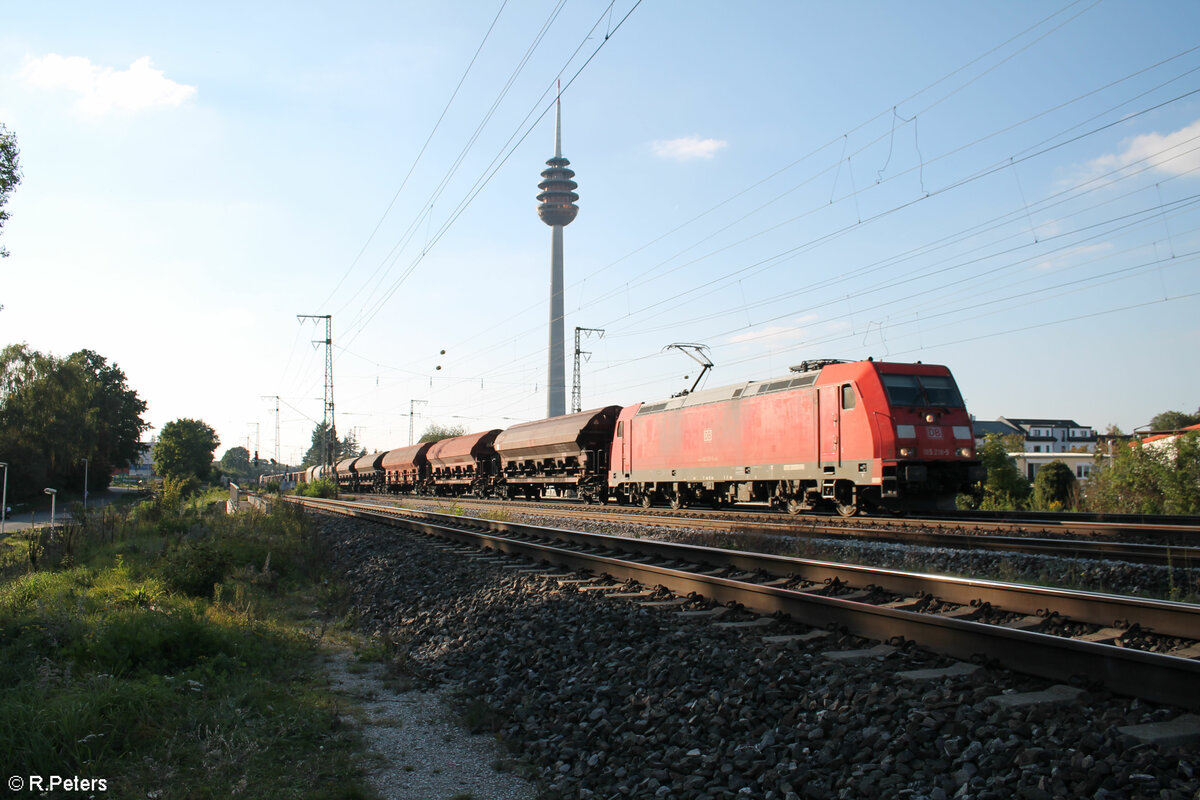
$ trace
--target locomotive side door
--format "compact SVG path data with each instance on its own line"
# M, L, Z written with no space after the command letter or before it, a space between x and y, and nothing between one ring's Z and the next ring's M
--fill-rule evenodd
M830 465L840 466L841 458L840 399L841 389L840 385L818 386L818 407L820 458L822 466Z
M618 425L617 437L620 442L620 461L619 468L620 472L625 473L630 472L630 444L629 440L632 432L632 419L619 421Z

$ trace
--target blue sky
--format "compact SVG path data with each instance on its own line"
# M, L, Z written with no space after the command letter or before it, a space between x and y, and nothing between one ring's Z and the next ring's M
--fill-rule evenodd
M44 3L6 6L0 26L0 119L18 136L25 180L10 199L0 271L0 339L63 355L86 346L120 364L157 427L180 416L206 419L228 446L274 451L274 395L281 399L281 458L298 460L322 411L322 332L296 314L333 314L336 424L374 450L408 443L410 407L418 434L430 422L481 430L544 416L550 230L536 217L536 184L553 147L553 83L563 79L563 151L578 174L580 216L565 230L568 340L575 325L607 331L585 342L584 407L660 399L691 385L695 365L669 343L705 342L716 364L707 386L771 377L810 357L915 359L949 365L976 417L1072 417L1085 426L1136 428L1162 410L1200 406L1200 5L1190 2L687 3L481 2L465 3Z

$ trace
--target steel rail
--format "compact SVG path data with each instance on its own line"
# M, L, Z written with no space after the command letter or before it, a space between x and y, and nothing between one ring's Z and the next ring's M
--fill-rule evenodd
M712 561L746 571L787 572L817 584L833 577L852 584L881 586L889 591L915 594L933 592L950 603L993 602L1006 610L1032 614L1047 610L1050 602L1058 613L1103 624L1133 613L1135 622L1163 634L1195 639L1200 631L1200 606L908 573L695 546L534 527L502 522L377 507L341 502L304 500L305 505L405 527L419 532L572 569L598 573L651 586L662 585L675 594L696 593L720 603L735 602L759 614L784 613L798 621L815 626L840 625L856 635L883 640L901 637L958 659L987 658L1015 670L1055 680L1066 680L1082 675L1121 693L1189 708L1200 708L1200 661L897 608L697 572L698 566ZM675 565L647 563L597 552L584 553L565 544L667 559Z
M714 510L690 507L675 510L659 507L646 508L610 503L605 506L609 513L626 516L669 516L683 518L717 519L747 523L762 522L764 517L774 517L779 525L824 525L830 528L853 530L919 525L960 530L969 526L974 532L1035 529L1047 534L1054 530L1070 534L1109 537L1120 534L1186 536L1200 538L1200 517L1097 514L1078 512L990 512L968 511L913 515L904 517L862 515L846 518L830 514L810 514L790 515L762 508L756 510L745 507ZM412 495L385 495L391 497L430 501L445 501L494 504L498 507L550 510L579 508L579 501L556 499L532 501L485 498Z

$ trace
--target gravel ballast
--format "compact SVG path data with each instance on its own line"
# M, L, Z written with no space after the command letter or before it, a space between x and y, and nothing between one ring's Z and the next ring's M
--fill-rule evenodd
M408 672L451 694L473 727L491 730L508 754L501 766L535 780L541 798L892 798L1052 798L1057 797L1200 798L1200 753L1195 746L1158 747L1140 743L1117 728L1176 718L1181 712L1090 689L1068 704L1007 708L991 697L1047 689L1049 683L990 668L935 680L899 681L897 671L948 666L951 662L910 645L849 661L834 661L824 653L870 647L877 643L838 633L803 641L768 642L767 637L809 632L805 625L782 619L766 629L723 627L704 617L687 618L666 609L650 609L450 551L428 539L360 521L320 516L352 595L353 610L366 632L388 638Z

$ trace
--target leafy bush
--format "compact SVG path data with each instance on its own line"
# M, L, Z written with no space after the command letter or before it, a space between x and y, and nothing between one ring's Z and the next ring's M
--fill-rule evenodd
M336 483L328 478L322 478L300 485L296 490L296 495L304 497L321 498L336 498L338 491Z
M1076 503L1076 479L1070 468L1064 462L1056 460L1040 468L1036 474L1033 486L1032 507L1038 510L1059 511L1074 507Z
M1200 514L1200 432L1193 432L1174 440L1149 446L1138 442L1116 448L1109 463L1101 465L1088 481L1086 503L1088 510L1127 513Z
M203 538L187 542L164 557L161 569L164 580L173 590L194 596L211 597L214 585L224 580L231 566L231 554L210 538Z
M956 499L957 508L980 508L986 510L1014 510L1023 508L1030 493L1030 483L1021 475L1014 459L1008 456L1008 451L1012 446L1020 446L1006 437L988 433L977 454L987 470L986 481L975 486L970 494L959 495Z

